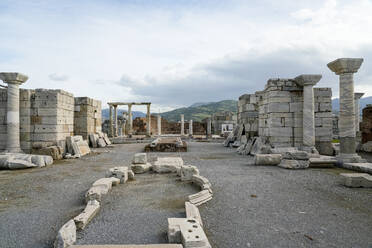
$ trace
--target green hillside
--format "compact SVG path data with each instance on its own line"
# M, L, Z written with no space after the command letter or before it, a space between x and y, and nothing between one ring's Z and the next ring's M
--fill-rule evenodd
M193 107L192 108L193 105L189 107L176 109L168 112L165 112L161 114L163 118L167 119L169 121L180 121L180 115L184 113L185 119L185 120L189 120L191 119L195 121L200 121L204 119L205 118L209 117L214 113L225 111L231 111L236 113L237 111L237 101L233 100L225 100L220 102L208 103L209 104Z

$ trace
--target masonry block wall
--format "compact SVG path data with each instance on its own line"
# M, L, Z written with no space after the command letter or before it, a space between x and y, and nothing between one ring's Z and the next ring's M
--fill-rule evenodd
M238 123L241 124L240 131L251 133L251 135L257 135L265 138L272 145L276 147L298 147L302 146L303 128L303 88L297 85L295 81L291 79L269 79L263 91L259 91L254 94L247 94L240 96L238 104ZM331 99L332 93L330 88L314 88L315 135L317 149L327 154L331 152L332 130L332 112Z
M372 141L372 105L370 104L368 104L362 111L363 114L361 126L362 138L362 144L363 144L369 141Z
M102 130L102 114L101 101L97 100L87 97L74 97L74 135L81 135L84 139L88 139L88 135L91 134L96 133Z
M53 145L59 145L64 147L66 137L73 135L73 121L74 99L72 94L62 90L54 90L38 89L32 90L20 89L20 133L21 147L24 152L30 153L32 149L36 149ZM1 124L0 133L1 137L0 146L1 150L5 149L6 135L6 119L7 97L7 89L0 89L0 116Z
M229 111L224 111L226 112L219 112L212 115L211 120L212 124L212 128L214 131L213 133L217 135L220 135L222 132L222 125L225 124L232 124L234 128L235 127L237 122L237 115Z

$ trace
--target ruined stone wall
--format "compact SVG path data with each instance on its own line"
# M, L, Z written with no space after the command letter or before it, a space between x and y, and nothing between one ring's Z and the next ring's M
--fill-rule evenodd
M362 144L363 144L369 141L372 141L372 105L370 104L368 104L362 111L363 114L361 126L362 138Z
M64 147L66 137L72 135L73 135L73 118L74 100L72 94L61 90L52 90L38 89L32 90L20 89L20 133L21 149L25 152L30 153L32 149L36 149L53 145L60 145ZM0 144L0 150L5 149L6 143L6 119L7 97L7 89L0 89L0 118L1 122L0 126L0 135L1 139Z
M235 127L237 123L237 115L229 111L224 111L226 112L221 112L213 114L211 118L212 128L214 130L213 133L217 135L220 135L222 132L222 125L227 124L232 124L234 128Z
M102 114L101 101L97 100L87 97L74 97L74 135L81 135L85 139L87 139L89 134L93 134L102 131Z
M254 94L247 94L240 96L238 104L238 123L240 124L239 135L254 136L259 136L263 137L275 147L298 147L302 146L303 128L303 88L297 85L295 81L291 79L269 79L263 91L259 91ZM332 132L332 112L331 99L332 93L330 88L314 88L314 100L316 147L321 150L325 150L331 148Z

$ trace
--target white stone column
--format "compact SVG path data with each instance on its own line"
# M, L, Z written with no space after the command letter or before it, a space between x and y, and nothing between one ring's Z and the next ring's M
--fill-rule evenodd
M355 110L354 93L354 87L353 74L357 72L363 62L363 58L341 58L329 63L328 65L329 69L339 75L340 85L339 89L340 95L339 97L340 101L339 126L340 146L340 154L339 156L343 162L348 162L343 158L348 159L355 156L356 148Z
M147 126L146 124L147 130L146 129L147 133L147 136L150 137L151 137L151 120L150 105L152 104L147 104Z
M3 72L5 73L0 73L0 79L8 84L7 93L7 135L6 152L17 153L22 152L20 145L20 130L19 107L19 85L27 81L28 77L20 73L7 73Z
M161 116L162 115L158 114L157 119L157 126L158 136L162 135L161 134Z
M365 94L363 93L354 93L355 109L355 124L356 132L359 132L360 130L360 98Z
M114 105L114 137L117 137L118 135L118 125L117 110L117 105Z
M322 75L314 74L304 74L295 78L295 80L299 85L303 86L303 143L304 147L311 147L309 148L315 147L315 127L314 104L314 94L313 87L316 83L320 81Z
M211 118L207 118L207 138L211 138L212 136L211 130L212 130L211 122Z
M109 136L112 137L114 136L113 125L113 106L111 105L109 105Z
M133 132L133 125L132 110L132 104L128 104L128 122L129 126L128 124L129 128L128 133L130 136Z
M184 114L181 114L181 136L185 135L184 134Z
M193 134L193 120L190 120L189 123L189 135L192 136Z

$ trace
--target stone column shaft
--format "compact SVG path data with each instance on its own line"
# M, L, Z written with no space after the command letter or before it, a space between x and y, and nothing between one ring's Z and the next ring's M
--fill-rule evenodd
M109 133L110 137L113 137L114 136L113 127L113 106L111 105L109 105Z
M117 105L114 105L114 136L117 137L118 135L118 125L117 110Z
M0 80L1 80L8 84L7 93L7 135L6 152L15 153L20 153L22 152L20 144L20 121L19 114L20 116L19 109L19 85L27 81L28 77L20 73L0 73Z
M189 123L189 135L193 135L193 120L190 120Z
M158 134L160 137L161 133L161 116L160 113L157 117L157 128Z
M360 98L365 94L363 93L354 93L355 109L355 124L356 132L359 132L360 130Z
M311 85L305 85L303 89L303 96L304 100L303 107L303 144L304 146L313 147L315 146L315 134L314 103L314 95L313 86Z
M132 134L133 132L133 126L132 111L132 104L129 104L128 107L128 121L129 127L128 134Z
M211 118L208 118L207 121L207 138L208 138L212 136L211 129L212 129L211 124Z
M181 134L183 137L184 133L184 116L185 115L181 114Z
M147 137L148 135L150 138L151 134L151 117L150 108L150 104L148 104L147 107L147 126L146 124L147 130L146 129L147 133Z

